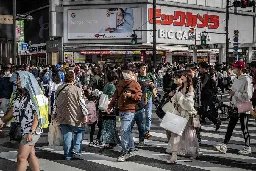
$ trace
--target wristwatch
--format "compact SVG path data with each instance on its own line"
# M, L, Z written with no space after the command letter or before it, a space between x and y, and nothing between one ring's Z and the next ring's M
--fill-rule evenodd
M35 134L36 131L34 130L29 130L29 132L31 135Z

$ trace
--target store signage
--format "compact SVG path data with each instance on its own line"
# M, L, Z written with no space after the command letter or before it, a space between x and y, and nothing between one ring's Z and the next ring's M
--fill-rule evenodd
M53 41L47 41L46 44L46 49L47 53L58 52L59 52L59 51L62 47L62 41L60 40L55 40Z
M156 24L163 25L183 26L188 27L206 28L213 29L218 29L220 25L219 17L218 15L204 14L203 15L190 12L185 12L180 10L178 11L174 11L173 14L166 14L162 13L162 9L158 9L157 7L156 12ZM149 8L148 11L148 19L150 24L153 24L153 8Z
M179 31L173 32L175 31L169 30L159 29L158 32L158 38L170 39L181 40L191 40L192 42L195 40L190 38L191 34L189 31ZM197 33L197 35L196 39L199 40L200 40L201 34L202 33ZM210 35L207 35L207 41L211 41Z
M126 54L124 55L141 55L141 51L109 51L105 50L107 51L81 51L80 54L85 55L118 55L118 54L122 55ZM157 51L157 54L159 54L163 55L165 53L161 51ZM146 54L152 54L152 51L146 51Z

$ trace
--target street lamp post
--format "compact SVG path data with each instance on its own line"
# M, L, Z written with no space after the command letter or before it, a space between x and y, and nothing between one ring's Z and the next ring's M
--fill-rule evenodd
M226 5L226 25L225 29L226 37L226 62L229 63L229 4L230 0L227 0Z
M16 38L16 0L13 0L13 56L12 63L16 65L17 63L17 58L16 60L17 55L16 52L17 54L16 49L16 43L17 45Z
M156 58L157 54L156 50L157 52L156 45L156 0L153 0L153 65L155 69L156 67Z

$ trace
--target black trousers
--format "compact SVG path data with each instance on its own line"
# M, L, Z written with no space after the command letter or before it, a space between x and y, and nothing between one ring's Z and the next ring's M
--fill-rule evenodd
M240 119L241 129L242 130L245 142L245 146L250 146L250 137L248 127L249 116L247 114L243 113L242 113L238 116L240 117L230 117L230 119L227 130L225 137L224 144L228 144L232 135L234 129L239 119Z
M206 100L202 100L201 102L201 106L202 105L200 110L202 111L200 112L202 116L201 117L201 118L204 122L205 118L207 118L216 125L218 121L217 119L218 117L218 112L215 107L215 105L213 101Z
M100 141L101 134L102 130L102 120L100 117L99 120L88 126L90 126L90 142L93 142L93 137L95 132L96 126L97 124L98 128L97 140Z

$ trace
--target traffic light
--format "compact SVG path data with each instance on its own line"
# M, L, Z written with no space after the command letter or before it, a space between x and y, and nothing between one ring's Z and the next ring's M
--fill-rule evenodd
M131 36L132 40L131 38L131 44L133 45L137 44L137 34L133 33Z
M239 1L241 0L236 0L233 2L233 6L236 7L246 8L247 7L254 7L255 5L255 0L243 0Z
M241 7L241 1L234 1L233 4L234 7Z
M207 43L207 39L206 41L207 37L207 36L202 33L201 36L201 45L206 45Z
M248 4L247 5L247 0L241 0L241 8L246 8Z

